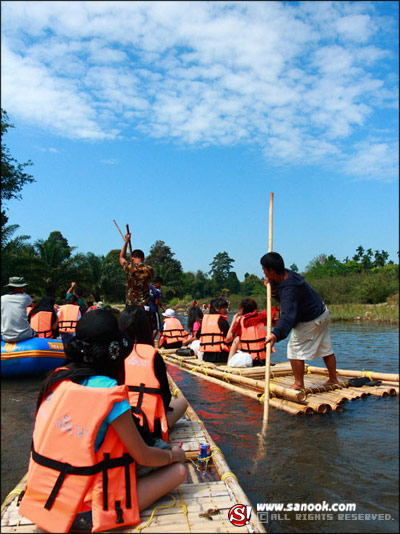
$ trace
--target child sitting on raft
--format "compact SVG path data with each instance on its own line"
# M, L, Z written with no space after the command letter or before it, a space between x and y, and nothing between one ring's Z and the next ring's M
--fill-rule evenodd
M242 351L251 355L253 362L253 366L265 365L266 351L266 331L265 326L267 323L267 311L258 312L256 300L249 298L240 300L239 311L234 317L226 337L227 342L232 342L227 363L228 365L232 358L238 351ZM277 308L272 306L272 324L274 324L277 316Z
M193 342L197 340L197 334L200 329L203 318L203 312L198 306L194 306L189 309L187 323L187 328L189 332L189 336L182 344L186 346Z
M139 512L182 483L186 479L185 455L180 447L175 446L170 450L164 450L146 445L133 422L127 389L121 380L124 369L124 359L132 350L131 342L119 333L117 321L111 312L104 310L95 310L81 317L76 328L76 336L66 347L67 360L64 367L54 370L44 382L39 395L26 490L19 508L20 514L49 532L68 532L77 513L82 513L80 519L90 513L94 532L138 524L140 520ZM161 468L137 481L135 474L136 463Z
M123 335L127 337L132 345L132 350L124 362L125 374L125 382L129 390L128 394L133 416L140 432L147 443L153 446L168 448L168 432L186 411L188 405L186 400L182 398L172 398L169 386L166 367L163 358L154 347L153 333L146 313L142 307L136 306L127 306L118 319L119 328Z
M200 350L203 354L203 361L216 362L226 363L229 355L229 346L226 337L229 330L229 323L227 317L228 302L223 297L219 297L211 301L209 314L205 314L200 328L196 336L200 339Z
M183 342L187 339L188 333L183 327L180 321L176 316L175 310L168 308L162 315L164 316L164 320L162 326L162 330L159 336L158 344L158 348L173 349L182 347Z

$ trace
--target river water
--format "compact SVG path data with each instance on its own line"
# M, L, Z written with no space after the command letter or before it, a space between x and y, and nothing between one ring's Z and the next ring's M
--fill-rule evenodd
M324 415L294 416L274 409L270 409L267 433L261 436L263 406L253 400L192 376L175 367L168 366L171 374L206 425L254 506L258 503L300 503L355 504L355 510L341 513L317 512L287 512L268 516L267 531L273 533L329 533L333 532L356 533L393 533L399 531L398 510L399 470L398 397L377 398L373 396L345 403L343 413L333 412ZM41 379L24 378L17 380L2 380L1 501L26 472L33 426L36 397ZM366 370L398 373L398 328L393 326L379 326L367 324L332 323L331 334L339 368ZM276 345L277 352L271 355L271 361L285 361L286 340ZM324 365L317 360L315 365Z

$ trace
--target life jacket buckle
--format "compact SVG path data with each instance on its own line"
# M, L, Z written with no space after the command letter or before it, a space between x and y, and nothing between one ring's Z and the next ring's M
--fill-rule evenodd
M116 523L119 524L123 523L124 522L123 515L123 511L121 507L121 501L115 501L115 509L117 516Z

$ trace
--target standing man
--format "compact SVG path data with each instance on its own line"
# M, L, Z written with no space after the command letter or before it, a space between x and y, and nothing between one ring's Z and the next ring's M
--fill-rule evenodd
M150 311L150 282L153 277L153 270L151 266L145 264L144 261L145 257L143 251L138 249L133 250L130 264L126 259L126 249L131 237L131 233L126 233L125 237L125 241L120 253L119 261L127 277L126 305L142 306L149 315Z
M163 310L161 303L162 298L161 287L163 280L161 277L155 277L152 284L150 286L150 311L152 323L153 333L153 339L156 339L157 335L161 330L161 323L159 313L159 306Z
M8 294L1 296L1 336L4 342L18 342L37 336L36 332L31 327L27 315L27 307L32 304L32 299L25 291L26 284L23 277L10 277L9 282L5 287L9 288Z
M295 381L291 387L295 389L304 389L304 361L322 357L330 375L325 385L339 384L336 373L336 359L332 348L329 330L329 322L330 314L321 297L305 282L304 277L295 272L285 269L283 258L277 253L269 252L262 257L260 261L265 275L265 286L270 282L273 296L281 303L281 315L278 322L266 339L273 347L275 343L286 338L292 329L292 333L287 348L287 356L290 361Z

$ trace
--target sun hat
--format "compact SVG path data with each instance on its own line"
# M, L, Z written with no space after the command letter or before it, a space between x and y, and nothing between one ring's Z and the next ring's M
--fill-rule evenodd
M10 277L9 279L9 283L4 286L7 287L16 287L18 288L27 286L28 284L24 282L24 278L22 277Z
M161 314L165 317L175 317L175 310L171 309L173 308L169 308L163 313Z

